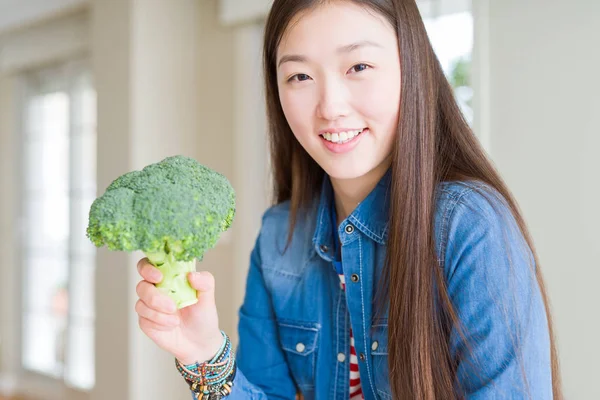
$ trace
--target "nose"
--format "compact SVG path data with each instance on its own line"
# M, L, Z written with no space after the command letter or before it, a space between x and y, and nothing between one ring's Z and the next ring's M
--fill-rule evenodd
M327 120L335 120L348 115L350 110L348 99L348 92L342 83L332 79L330 79L325 81L320 90L319 101L317 112L318 117Z

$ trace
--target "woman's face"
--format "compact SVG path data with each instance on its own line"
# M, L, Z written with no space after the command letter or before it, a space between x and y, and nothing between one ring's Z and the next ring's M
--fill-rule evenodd
M300 14L290 24L277 51L277 68L278 88L283 110L290 127L298 141L311 156L333 179L351 179L365 175L387 161L391 152L398 124L400 96L400 64L397 38L394 30L383 16L347 1L335 1L315 8Z

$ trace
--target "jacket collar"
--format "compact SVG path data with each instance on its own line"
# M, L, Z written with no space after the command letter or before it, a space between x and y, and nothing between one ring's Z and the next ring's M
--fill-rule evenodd
M388 215L390 196L390 189L391 167L386 172L374 188L369 194L342 223L342 227L351 223L365 235L381 245L386 245L388 233ZM332 226L331 206L333 201L333 190L329 176L325 174L323 181L318 205L316 227L313 239L314 248L320 256L331 261L333 253L333 231L336 227Z

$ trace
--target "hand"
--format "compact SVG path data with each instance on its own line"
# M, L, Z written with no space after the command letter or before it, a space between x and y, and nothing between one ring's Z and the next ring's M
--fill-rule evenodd
M145 258L139 261L137 265L138 271L143 279L137 286L136 291L139 297L134 309L139 316L139 325L143 332L161 348L172 354L181 362L186 365L197 361L202 362L210 360L219 351L224 339L220 332L214 292L215 288L215 281L213 275L206 271L188 273L189 284L198 291L198 302L193 305L177 310L173 300L158 290L154 285L162 280L162 273Z

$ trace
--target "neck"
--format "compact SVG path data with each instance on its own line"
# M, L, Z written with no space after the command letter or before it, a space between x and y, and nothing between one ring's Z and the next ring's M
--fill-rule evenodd
M390 166L391 162L391 155L386 160L365 175L350 179L344 179L330 178L334 194L337 217L337 224L339 224L351 214L361 201L362 202L375 187Z

